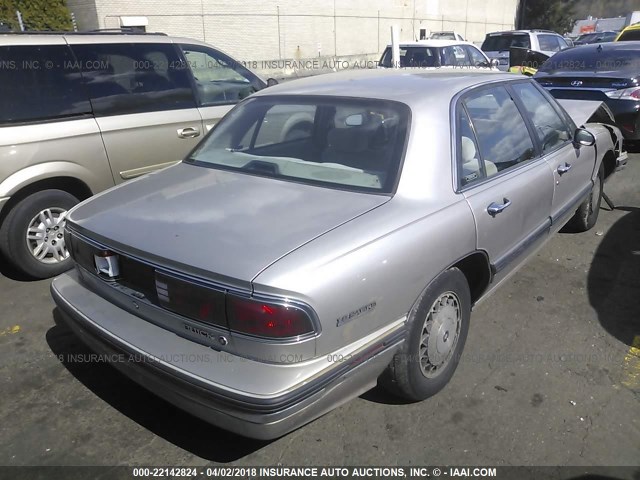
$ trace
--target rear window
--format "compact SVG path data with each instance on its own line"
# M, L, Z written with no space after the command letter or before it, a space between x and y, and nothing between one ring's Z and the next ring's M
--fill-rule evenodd
M597 72L620 71L636 71L640 66L640 51L636 50L616 48L616 49L604 48L599 45L595 44L576 48L557 53L544 63L538 71L549 73L568 71L586 71Z
M619 38L618 41L636 41L640 40L640 29L635 29L631 30L628 30L622 33Z
M435 67L440 65L439 56L439 49L434 47L423 47L418 46L414 47L399 47L400 59L400 67ZM382 56L380 63L381 67L389 68L393 67L392 52L391 48L387 47Z
M530 38L528 34L500 34L498 35L487 35L481 47L483 51L508 51L510 47L514 46L516 47L531 48Z
M229 113L186 161L205 166L286 180L352 190L391 193L397 181L410 115L408 106L395 102L371 99L302 96L298 97L269 97L251 98Z
M83 88L81 75L69 48L64 45L52 45L48 46L8 46L0 47L0 83L2 90L0 97L0 122L5 123L35 121L76 116L91 113L91 106Z

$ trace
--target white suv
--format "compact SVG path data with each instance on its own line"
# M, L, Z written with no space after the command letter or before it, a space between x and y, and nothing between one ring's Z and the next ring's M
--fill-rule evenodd
M556 32L545 30L514 30L512 31L493 32L487 34L481 48L490 59L497 59L499 63L498 69L505 71L509 70L510 47L520 47L543 53L550 56L559 51L570 47L563 37Z

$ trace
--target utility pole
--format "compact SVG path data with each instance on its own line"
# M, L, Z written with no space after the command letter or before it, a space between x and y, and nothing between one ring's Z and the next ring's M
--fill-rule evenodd
M16 13L18 21L20 28L21 31L25 31L24 25L21 13L19 10L16 10Z

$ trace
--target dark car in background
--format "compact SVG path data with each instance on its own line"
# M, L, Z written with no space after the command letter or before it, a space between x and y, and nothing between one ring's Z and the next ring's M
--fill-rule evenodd
M627 140L640 140L640 41L634 42L614 42L595 45L582 45L556 54L540 67L534 78L557 99L599 100L605 102L614 115L616 123Z
M619 33L614 31L606 31L602 32L595 32L582 35L575 40L574 43L575 46L588 44L599 43L611 42L615 40Z

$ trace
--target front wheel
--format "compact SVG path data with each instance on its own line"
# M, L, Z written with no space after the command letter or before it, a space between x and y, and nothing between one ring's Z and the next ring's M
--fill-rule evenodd
M38 192L26 197L15 205L7 215L0 230L0 248L8 261L12 263L17 269L33 278L40 279L55 276L71 268L72 264L64 239L64 233L67 211L78 203L78 199L65 191L51 189Z
M458 268L451 268L436 278L423 293L409 316L407 337L403 345L381 377L381 385L392 393L412 401L420 401L437 393L449 382L458 364L466 339L469 327L471 302L469 286L465 276Z
M599 214L601 204L604 179L604 173L603 166L601 166L597 177L592 188L590 195L580 206L573 217L570 221L570 226L581 233L589 230L596 224Z

